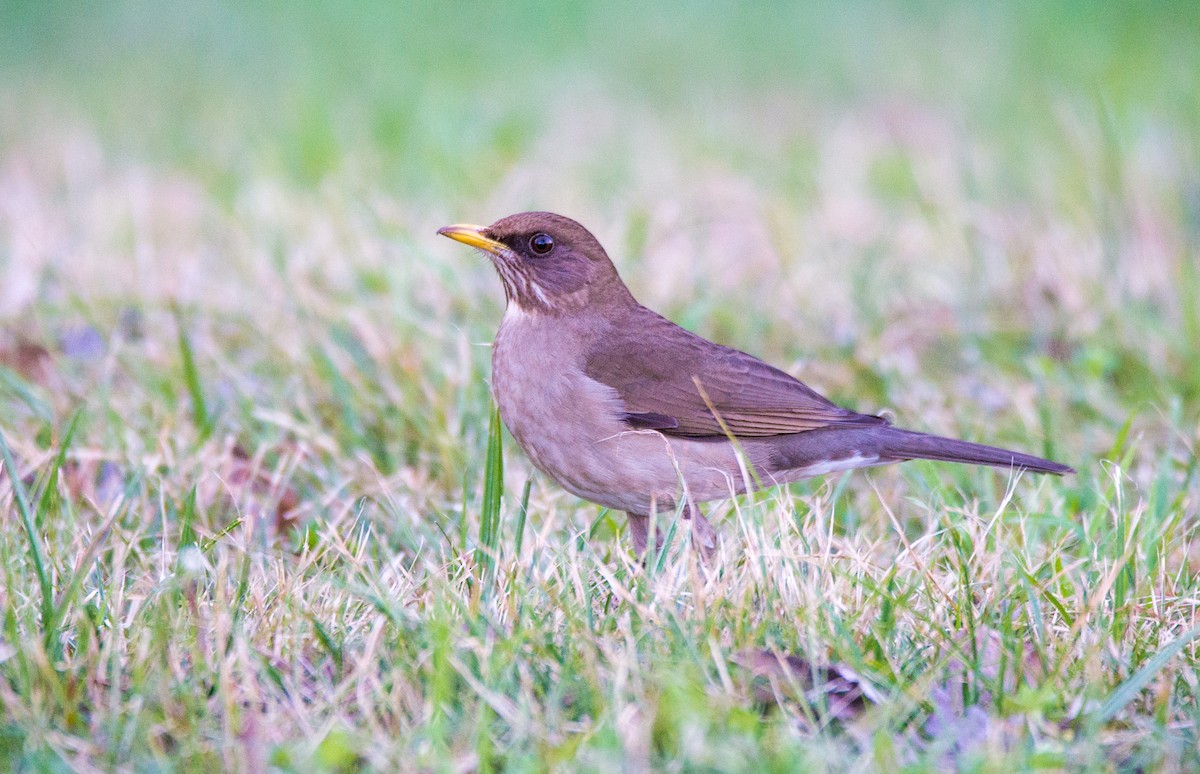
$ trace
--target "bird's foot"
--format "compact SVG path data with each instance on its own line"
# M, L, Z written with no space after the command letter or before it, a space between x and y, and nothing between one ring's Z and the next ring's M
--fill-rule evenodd
M691 520L691 534L693 546L698 549L702 557L706 561L711 560L716 554L720 540L719 535L713 526L695 505L688 505L684 512L684 518Z
M644 559L647 558L647 546L649 541L650 521L649 515L630 512L627 512L630 531L634 545L635 555ZM655 529L656 552L661 549L664 539L663 530Z
M715 556L719 543L719 535L712 525L696 506L689 505L684 508L683 518L690 522L692 543L706 561ZM650 515L628 512L630 532L634 543L635 555L646 559L650 528ZM655 529L655 552L661 551L666 533L660 529Z

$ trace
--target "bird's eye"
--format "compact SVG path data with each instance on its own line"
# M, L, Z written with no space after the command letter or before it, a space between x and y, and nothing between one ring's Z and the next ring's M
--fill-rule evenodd
M535 254L542 255L548 254L554 247L554 241L552 237L544 233L538 233L531 237L529 243L530 248Z

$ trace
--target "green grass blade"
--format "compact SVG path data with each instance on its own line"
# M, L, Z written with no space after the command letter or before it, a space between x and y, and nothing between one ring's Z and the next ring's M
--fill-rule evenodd
M1200 624L1189 630L1162 648L1135 673L1115 689L1103 703L1093 721L1098 724L1103 724L1113 719L1128 703L1134 699L1166 664L1175 655L1200 635Z
M194 524L197 514L197 487L193 484L186 497L180 515L180 534L177 546L177 553L182 553L185 548L197 545L197 536L194 529Z
M489 419L488 440L486 451L484 490L481 511L480 529L475 556L475 564L480 572L480 579L490 577L495 565L499 538L499 522L503 483L502 434L498 408L493 406Z
M527 519L528 505L531 490L532 478L528 478L525 483L522 492L517 524L515 532L515 542L514 555L519 557L523 546L523 538Z
M199 372L194 356L194 352L181 310L176 306L175 314L178 337L178 346L180 351L182 374L186 388L191 400L193 420L200 432L202 439L208 437L212 430L212 420L201 383Z
M340 677L343 670L344 660L344 654L342 646L334 641L326 629L316 617L310 615L308 618L314 629L317 641L329 654L334 661L335 666Z
M668 555L676 534L679 522L682 517L682 507L676 511L674 517L667 526L665 535L662 542L662 546L657 551L653 565L655 575L660 574L663 570ZM652 529L649 546L653 546L657 536L653 534L656 530ZM654 550L648 547L648 551Z
M41 596L41 609L43 626L48 625L53 619L54 606L52 585L47 571L40 539L34 525L35 515L31 507L25 485L21 480L7 441L2 431L0 431L0 454L16 500L19 514L30 545L30 552L38 580Z
M52 641L66 616L67 611L74 601L100 550L107 545L107 539L115 522L127 510L133 485L126 489L122 507L113 509L111 514L90 538L86 548L77 561L69 579L52 608L52 615L45 627L45 633L47 649L58 657L62 648Z
M36 513L41 517L55 509L59 506L58 487L61 471L65 463L67 454L83 413L83 409L78 409L71 417L57 453L52 463L38 502Z

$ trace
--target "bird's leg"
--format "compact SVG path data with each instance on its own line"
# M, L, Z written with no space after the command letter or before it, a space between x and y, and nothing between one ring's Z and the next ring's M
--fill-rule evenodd
M692 540L705 559L712 557L716 552L719 542L719 534L695 504L688 503L684 508L682 515L685 520L690 520L692 527ZM627 512L631 535L634 543L635 555L646 558L650 527L650 515ZM655 529L656 552L661 550L664 543L665 534L663 530Z
M636 555L644 558L649 540L650 516L646 514L627 512L628 521ZM655 535L656 551L661 549L664 539L664 535L662 529L655 529Z
M719 542L719 536L714 527L700 511L696 505L689 503L685 506L683 515L685 519L690 519L692 524L692 536L693 544L698 548L705 559L712 557L716 552Z

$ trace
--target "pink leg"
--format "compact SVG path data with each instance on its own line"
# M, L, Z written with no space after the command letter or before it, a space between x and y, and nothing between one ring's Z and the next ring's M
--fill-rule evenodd
M711 558L716 552L720 541L718 533L712 525L696 506L688 505L684 512L684 519L691 519L693 545L700 550L701 554L706 560Z
M630 531L634 544L635 554L640 557L645 557L649 538L650 517L645 514L627 512ZM660 520L656 527L656 550L660 550L663 544L664 536Z

